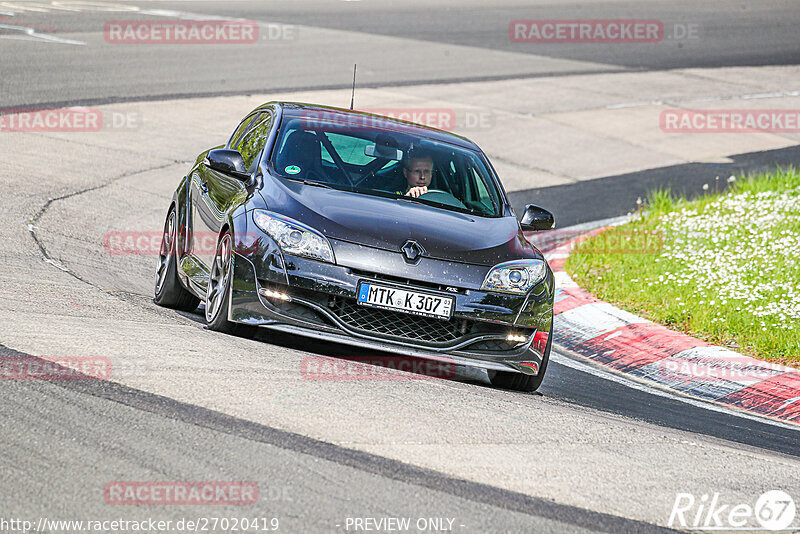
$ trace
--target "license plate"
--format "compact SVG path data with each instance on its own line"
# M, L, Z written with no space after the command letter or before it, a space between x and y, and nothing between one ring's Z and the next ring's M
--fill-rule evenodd
M399 311L415 315L445 319L449 319L452 315L454 304L454 297L442 296L402 289L395 287L381 285L362 281L359 285L357 304L372 307Z

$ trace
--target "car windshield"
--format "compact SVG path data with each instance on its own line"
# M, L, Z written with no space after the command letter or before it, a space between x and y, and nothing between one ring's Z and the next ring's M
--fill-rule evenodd
M430 139L385 129L301 118L293 118L283 123L270 162L274 171L283 178L310 183L321 183L331 187L363 194L388 197L427 204L443 209L465 212L487 217L497 217L501 215L500 193L489 171L487 163L480 153Z

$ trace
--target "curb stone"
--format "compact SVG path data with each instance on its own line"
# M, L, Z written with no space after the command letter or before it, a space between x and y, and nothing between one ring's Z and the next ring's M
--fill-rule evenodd
M639 317L598 299L577 285L564 270L564 263L576 244L628 219L624 217L597 222L594 228L590 225L527 235L544 253L555 275L556 289L554 312L554 342L568 350L616 372L687 395L753 414L795 424L800 426L800 370L755 359L723 347L710 344Z

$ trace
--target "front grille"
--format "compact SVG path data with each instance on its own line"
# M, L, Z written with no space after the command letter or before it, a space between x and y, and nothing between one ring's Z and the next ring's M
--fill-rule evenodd
M283 313L306 321L324 325L336 326L336 322L322 313L313 310L310 306L317 306L325 308L342 322L351 328L382 337L387 337L406 341L449 345L483 334L506 336L511 325L455 317L447 320L418 316L397 311L386 310L358 305L355 299L326 294L294 287L288 290L294 298L309 302L308 306L296 301L279 301L268 299L273 306ZM502 339L477 341L466 346L464 350L471 350L488 353L501 353L513 351L517 348L517 344ZM533 330L516 327L514 331L532 334ZM261 286L267 287L267 281L259 281Z
M341 321L354 328L405 339L436 343L443 343L452 342L470 331L470 321L458 319L443 320L413 315L400 312L360 306L352 299L335 299L330 307L332 312L336 314Z
M339 319L350 327L373 333L402 339L432 343L452 343L471 335L482 334L505 334L509 326L459 318L444 320L408 314L401 312L361 306L353 299L332 298L327 306ZM500 340L494 342L490 340L482 342L481 348L477 348L478 344L469 346L482 351L510 351L517 345Z

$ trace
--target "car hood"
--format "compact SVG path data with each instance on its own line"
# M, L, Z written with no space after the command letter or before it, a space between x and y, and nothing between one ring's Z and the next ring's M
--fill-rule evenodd
M506 261L527 258L542 258L541 254L524 238L515 217L485 218L406 201L307 185L289 180L272 179L261 192L268 210L290 217L316 229L333 240L340 240L399 253L406 240L414 240L424 248L426 257L489 266Z

